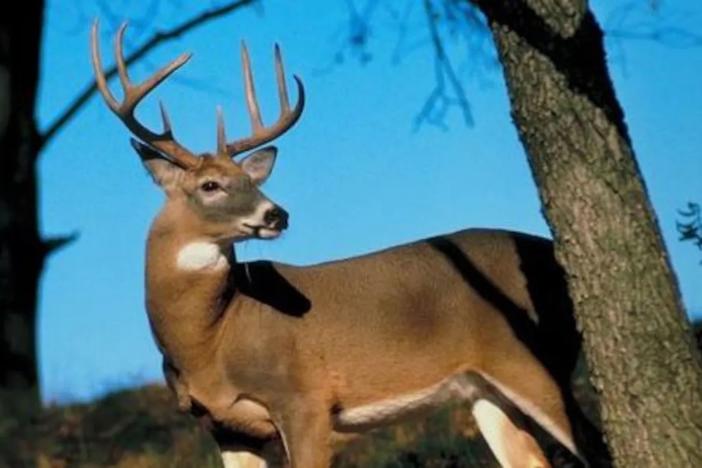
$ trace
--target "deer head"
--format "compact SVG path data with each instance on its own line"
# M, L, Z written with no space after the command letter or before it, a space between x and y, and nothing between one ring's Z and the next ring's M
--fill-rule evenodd
M122 46L126 23L119 28L115 41L115 56L118 73L124 96L121 103L116 100L108 88L102 67L98 41L98 23L94 22L91 38L92 60L97 86L107 105L120 119L136 138L131 139L132 145L155 182L166 192L168 205L177 207L181 218L203 238L210 241L227 242L251 238L275 238L288 226L288 213L266 197L259 188L272 172L277 150L274 146L263 147L237 162L234 157L272 141L292 127L301 115L304 105L304 90L301 80L294 75L298 91L298 100L294 108L290 109L280 49L275 45L275 64L281 112L276 123L268 127L263 124L255 92L249 56L244 43L241 49L246 100L252 126L252 135L231 142L227 141L221 109L217 111L217 148L215 153L194 154L179 143L174 137L169 118L162 103L161 110L164 131L156 133L143 126L134 115L135 108L148 93L189 60L191 54L183 54L157 72L141 84L135 85L129 79Z

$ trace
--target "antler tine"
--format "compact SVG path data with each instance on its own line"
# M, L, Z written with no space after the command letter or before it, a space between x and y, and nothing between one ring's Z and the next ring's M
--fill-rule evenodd
M224 121L223 112L221 106L217 106L217 154L220 155L224 154L225 156L227 151L226 144L225 125Z
M242 40L241 47L241 54L245 87L245 92L247 107L250 115L251 123L254 133L258 132L264 128L256 96L248 51L245 43Z
M127 22L125 21L120 26L115 36L114 51L120 82L125 93L125 100L126 102L127 91L131 86L123 53L123 39L125 31L127 27Z
M98 30L98 21L96 20L93 24L91 30L91 60L96 81L96 85L108 106L113 112L117 113L119 109L119 104L112 94L107 85L105 76L103 72L103 68L101 58L101 54L99 49Z
M159 70L151 77L139 85L133 85L128 78L127 65L123 55L123 48L122 43L127 24L121 25L116 35L115 50L115 58L118 72L124 95L123 100L120 104L109 90L103 70L99 48L98 31L98 24L97 19L92 26L91 41L92 62L98 89L109 107L135 136L170 158L176 163L184 167L193 167L199 163L199 159L191 152L177 142L173 137L169 118L161 103L161 112L164 128L163 133L155 133L144 126L135 118L134 111L136 107L143 98L164 80L189 60L191 54L182 54L173 61Z
M284 72L284 68L279 45L276 43L274 47L275 63L279 99L281 110L281 115L288 113L290 109Z
M253 132L251 136L231 142L226 145L228 154L232 157L243 152L250 150L271 141L284 133L295 124L301 115L304 108L305 100L304 86L298 76L293 75L297 88L298 99L295 106L291 111L285 81L283 64L279 47L275 45L275 63L277 82L281 111L277 122L269 127L264 127L261 118L255 95L249 57L245 46L242 42L242 55L247 103L252 122Z
M163 128L163 134L172 137L172 130L170 118L162 101L159 101L159 106L162 120Z

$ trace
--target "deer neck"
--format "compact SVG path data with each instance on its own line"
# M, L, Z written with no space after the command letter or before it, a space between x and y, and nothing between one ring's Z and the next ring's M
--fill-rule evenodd
M150 322L159 347L180 369L197 370L211 360L218 334L222 328L224 314L233 296L234 290L232 267L235 262L233 249L231 243L214 242L199 234L198 226L188 223L188 216L166 207L154 221L148 235L146 262L146 304Z

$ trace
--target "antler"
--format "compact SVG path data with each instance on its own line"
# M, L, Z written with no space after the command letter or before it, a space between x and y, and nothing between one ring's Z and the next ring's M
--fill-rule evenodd
M253 132L251 136L226 144L226 151L231 157L264 144L283 134L297 122L303 110L305 101L304 87L299 77L293 75L297 85L298 95L298 100L293 110L290 108L284 74L284 70L279 46L275 44L275 64L279 99L281 111L277 122L269 127L264 127L255 93L249 55L246 46L242 41L241 52L245 85L246 101Z
M133 85L129 79L122 49L123 38L127 23L123 23L116 35L114 48L117 68L124 95L123 102L119 103L111 93L108 87L102 66L98 40L98 24L96 20L92 26L91 39L92 62L97 86L108 106L134 135L146 143L168 156L177 164L185 168L192 167L198 164L199 158L176 141L173 136L170 121L163 105L160 106L163 125L163 133L156 133L143 126L135 117L134 110L144 97L176 70L186 63L190 58L192 54L183 54L157 72L141 84Z

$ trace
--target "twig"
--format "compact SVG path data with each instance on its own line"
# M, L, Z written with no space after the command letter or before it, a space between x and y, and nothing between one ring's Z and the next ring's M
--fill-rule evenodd
M206 11L168 30L157 32L150 38L126 57L127 65L131 64L143 57L154 48L164 42L178 37L202 25L210 20L223 16L238 9L254 3L258 0L240 0ZM42 148L85 104L97 90L94 80L91 80L71 102L62 113L58 115L40 136L39 148ZM117 74L116 66L112 66L105 74L108 80Z
M79 233L75 231L71 233L66 235L55 236L44 239L43 244L45 255L49 255L54 253L72 243L79 238Z
M436 84L425 104L415 119L415 128L419 127L424 120L436 125L445 126L443 119L450 106L456 104L462 112L465 123L469 126L473 125L473 119L470 104L454 69L450 59L447 55L436 24L437 19L430 0L424 0L423 4L427 18L429 31L434 53ZM453 91L454 97L449 97L446 93L446 79Z

